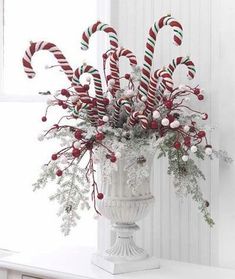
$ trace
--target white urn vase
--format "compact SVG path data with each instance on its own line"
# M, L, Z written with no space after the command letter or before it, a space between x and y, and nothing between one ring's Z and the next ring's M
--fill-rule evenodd
M126 146L122 150L120 156L115 165L107 164L107 158L100 158L101 175L100 190L104 195L103 199L97 201L97 207L102 217L111 220L112 230L116 232L116 238L114 244L108 249L102 253L98 253L93 256L92 263L100 267L113 274L123 273L128 272L147 269L159 268L159 263L158 259L149 256L147 252L136 244L133 238L135 231L141 228L135 223L146 216L154 202L154 198L150 190L150 174L153 163L154 154L147 148L141 149L136 152L136 149L131 149Z

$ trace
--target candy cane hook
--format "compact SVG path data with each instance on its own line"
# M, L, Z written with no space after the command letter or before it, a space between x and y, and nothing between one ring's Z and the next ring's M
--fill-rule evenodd
M118 39L117 34L113 27L105 23L103 23L99 21L98 21L94 24L93 24L86 29L87 30L83 32L81 44L81 49L83 50L87 50L89 47L89 42L90 38L94 33L98 31L102 31L108 33L109 37L110 45L112 49L116 49L118 46Z
M182 32L183 30L181 24L169 15L168 15L164 17L162 17L158 22L155 22L149 31L149 35L147 39L145 50L144 58L144 62L142 70L142 72L139 89L139 93L138 97L140 100L142 95L147 96L149 84L151 73L153 59L155 46L157 38L157 35L160 29L167 25L172 27L174 32L174 36L173 39L176 45L180 45L182 42Z
M76 85L81 85L80 82L80 76L85 73L88 73L92 75L94 82L96 96L97 102L97 107L99 118L102 119L105 114L106 109L105 109L103 93L101 81L101 78L99 72L94 67L87 65L82 65L82 66L78 68L75 70L72 82L72 84L75 88L76 91Z
M22 60L24 68L25 73L27 74L28 78L32 78L34 77L36 73L34 71L31 63L32 57L36 52L42 50L46 50L52 53L57 60L59 64L70 81L72 80L73 75L73 71L66 59L65 57L55 44L49 42L41 41L40 41L35 43L31 43L30 47L25 51L25 54Z

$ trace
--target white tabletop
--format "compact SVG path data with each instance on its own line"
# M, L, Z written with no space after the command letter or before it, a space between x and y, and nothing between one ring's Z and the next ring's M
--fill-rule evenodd
M74 249L58 249L51 252L37 253L38 254L28 253L21 253L4 257L0 259L0 268L3 268L46 277L60 279L110 279L115 277L115 279L205 279L235 279L235 270L211 267L207 266L184 263L173 261L161 260L161 267L160 269L137 272L116 275L112 275L91 264L90 261L93 250L89 248L80 248Z

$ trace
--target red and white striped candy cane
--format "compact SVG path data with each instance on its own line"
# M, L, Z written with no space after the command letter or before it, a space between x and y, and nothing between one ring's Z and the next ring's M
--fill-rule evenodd
M124 98L119 98L116 102L114 106L114 114L113 119L115 124L117 124L119 120L120 112L121 107L123 106L125 111L127 114L129 116L131 112L131 108L132 109L130 104L128 100Z
M102 31L108 33L109 37L110 45L112 49L116 49L118 46L118 39L116 31L115 32L114 28L107 24L97 21L96 23L88 27L86 31L83 32L81 44L81 49L83 50L87 50L89 47L89 40L92 35L93 34L98 31Z
M42 41L40 41L35 43L31 43L30 47L26 50L23 59L22 58L25 73L26 73L29 78L33 78L35 75L31 62L33 56L35 52L42 50L46 50L52 53L57 60L59 64L70 81L72 80L73 75L73 71L66 59L65 57L55 44L48 42Z
M177 66L182 65L186 65L188 69L188 75L187 75L189 79L193 79L195 75L196 71L194 63L192 62L188 56L186 57L179 57L175 59L173 59L172 63L168 65L167 71L172 75L177 67Z
M152 65L154 55L154 51L157 37L157 35L160 29L167 25L172 27L174 32L174 36L173 38L176 45L180 45L182 42L182 32L183 30L181 24L169 15L168 15L164 17L162 17L158 22L155 22L149 31L149 35L147 39L145 50L144 58L144 62L142 70L141 80L140 81L138 98L141 99L141 96L147 96Z
M73 76L72 83L76 91L76 86L81 85L80 82L80 76L85 73L88 73L92 75L94 82L96 96L97 102L97 107L99 118L102 119L105 114L106 109L103 101L103 92L102 88L101 79L99 72L93 67L89 65L82 65L82 66L76 69Z
M180 65L186 65L188 69L188 73L187 75L189 79L193 79L195 75L196 71L194 63L192 62L188 56L186 57L179 57L175 59L173 59L172 63L168 65L168 66L166 70L173 76L175 69ZM161 81L160 88L163 92L165 88L165 86Z
M165 70L161 69L156 71L155 71L153 75L151 76L149 85L147 97L146 106L144 113L147 115L152 111L156 103L156 96L157 86L159 78L162 78L162 83L165 89L172 91L173 87L173 82L171 74Z
M79 111L81 110L85 110L87 111L89 120L93 126L97 126L98 119L97 118L97 114L95 110L91 109L90 104L88 103L78 102L74 107L72 111L72 112L75 117L78 117L79 115Z
M79 83L80 84L76 84L74 87L75 90L78 94L78 96L81 101L81 102L86 103L87 103L87 104L91 102L92 98L89 96L88 92L84 90L83 86Z
M138 112L140 111L136 111L134 112L130 115L130 117L128 123L128 125L132 127L133 126L139 122L140 124L143 129L147 129L148 127L148 120L147 116L142 113Z
M110 57L110 69L112 78L115 80L115 85L113 86L114 94L119 88L120 90L120 83L119 78L120 80L119 71L119 64L118 66L119 58L122 56L124 56L128 58L131 66L133 67L137 65L137 60L135 55L128 49L123 48L119 48L112 53Z

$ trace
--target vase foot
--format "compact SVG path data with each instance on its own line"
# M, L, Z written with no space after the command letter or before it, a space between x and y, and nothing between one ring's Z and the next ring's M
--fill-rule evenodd
M153 269L157 269L160 268L159 259L158 259L154 257L148 257L142 260L131 261L121 260L120 259L115 261L111 260L108 259L103 256L98 254L94 254L92 257L92 264L93 264L112 274L118 274L131 272L145 270Z

